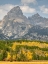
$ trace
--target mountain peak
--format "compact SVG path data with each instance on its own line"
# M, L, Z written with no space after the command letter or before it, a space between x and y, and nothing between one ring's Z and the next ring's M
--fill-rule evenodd
M4 18L5 19L15 19L15 18L23 16L22 10L21 10L19 6L15 6L17 7L12 8L7 14Z
M29 19L34 18L34 19L42 17L37 13L35 14L30 17L27 18Z
M13 8L20 9L20 8L21 7L17 6Z
M23 15L22 11L19 6L17 6L13 8L7 13L9 14L14 13L12 14L21 15L22 14Z
M15 6L17 7L14 7L8 12L12 11L21 10L19 6Z
M32 16L35 17L33 16L38 17L39 17L41 16L37 13Z

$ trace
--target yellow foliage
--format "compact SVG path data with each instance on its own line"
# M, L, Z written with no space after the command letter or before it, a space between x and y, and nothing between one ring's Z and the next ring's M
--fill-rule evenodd
M26 54L26 50L24 49L21 50L23 54Z
M15 50L16 46L16 41L14 44L13 42L12 50Z
M41 48L45 48L46 47L47 49L48 45L48 44L44 43L36 42L32 41L34 42L21 42L23 43L14 42L12 48L14 51L17 45L22 45L33 46L37 46Z
M7 56L6 60L10 60L11 58L11 56L9 52L7 52Z
M13 55L13 60L16 60L16 55Z
M23 43L14 42L11 48L14 52L16 50L16 46L21 45L27 46L25 45L30 46L38 46L40 48L44 48L48 47L48 44L46 43L34 42L35 41L31 42L21 42ZM21 52L22 52L22 53L25 57L27 60L32 60L33 58L33 52L30 51L23 48L21 50L17 55L18 58L22 57L20 56ZM37 49L35 49L34 52L40 56L44 56L48 57L48 53L43 54L45 53L41 50ZM11 57L11 56L9 52L8 51L7 59L8 61ZM12 59L15 60L16 59L16 55L13 55Z
M19 54L23 54L23 55L26 59L27 60L32 60L33 58L33 52L28 51L30 50L23 49L22 48L21 53L18 53L17 56L19 58L22 56Z
M23 53L27 60L31 60L33 57L33 53L28 50L22 49L22 53Z
M17 58L20 58L20 54L17 54Z
M48 53L45 53L45 56L48 57Z
M27 51L26 56L28 60L31 60L33 57L33 53L29 51Z

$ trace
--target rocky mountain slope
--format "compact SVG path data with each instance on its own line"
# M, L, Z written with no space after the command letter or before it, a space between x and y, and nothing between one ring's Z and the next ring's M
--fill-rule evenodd
M44 18L42 17L37 13L35 14L30 17L28 17L28 19L32 24L33 25L38 25L44 27L48 27L48 18Z
M23 15L22 11L18 5L17 7L15 7L8 12L7 15L6 14L1 22L0 20L0 39L28 39L32 40L30 39L41 40L48 40L48 18L44 18L39 15L38 13L33 15L33 16L27 18L27 17Z
M24 16L19 6L18 6L16 7L15 7L9 11L5 17L3 18L2 23L2 31L3 29L2 33L9 39L11 39L20 38L22 36L23 36L27 33L29 28L31 27L30 24L30 23L26 17L27 16Z

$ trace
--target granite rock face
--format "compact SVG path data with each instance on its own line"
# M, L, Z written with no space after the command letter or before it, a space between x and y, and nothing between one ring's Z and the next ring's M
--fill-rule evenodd
M8 14L4 16L4 17L0 22L0 39L28 39L33 40L31 39L35 40L33 39L38 40L48 40L48 18L44 18L42 17L37 13L33 15L32 16L27 18L27 17L23 15L22 11L19 6L17 6L13 8L7 13Z
M17 7L15 7L9 11L5 17L3 18L2 23L2 31L3 29L2 33L7 37L9 38L7 39L10 39L19 38L27 33L29 28L31 27L30 24L30 23L26 17L26 16L23 15L22 11L18 5Z
M38 25L44 27L48 26L48 18L45 18L41 17L37 12L36 14L32 15L34 16L28 17L28 19L32 24L33 25Z

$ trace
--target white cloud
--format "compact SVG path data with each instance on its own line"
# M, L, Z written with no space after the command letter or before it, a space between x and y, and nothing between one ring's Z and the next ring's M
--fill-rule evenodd
M21 3L25 5L27 5L31 3L36 4L38 2L35 0L21 0Z
M43 13L48 14L48 8L44 5L39 7L41 8L40 9Z
M30 6L20 6L20 7L24 14L25 13L33 13L37 11L33 8L28 7Z
M4 5L0 5L0 19L4 19L3 18L7 13L8 11L14 7L14 5L10 4L6 4Z
M8 12L9 11L14 7L18 5L6 4L4 5L0 5L0 20L4 19L3 18ZM27 13L33 13L37 11L35 9L28 6L20 6L20 9L21 7L22 12L26 14Z

